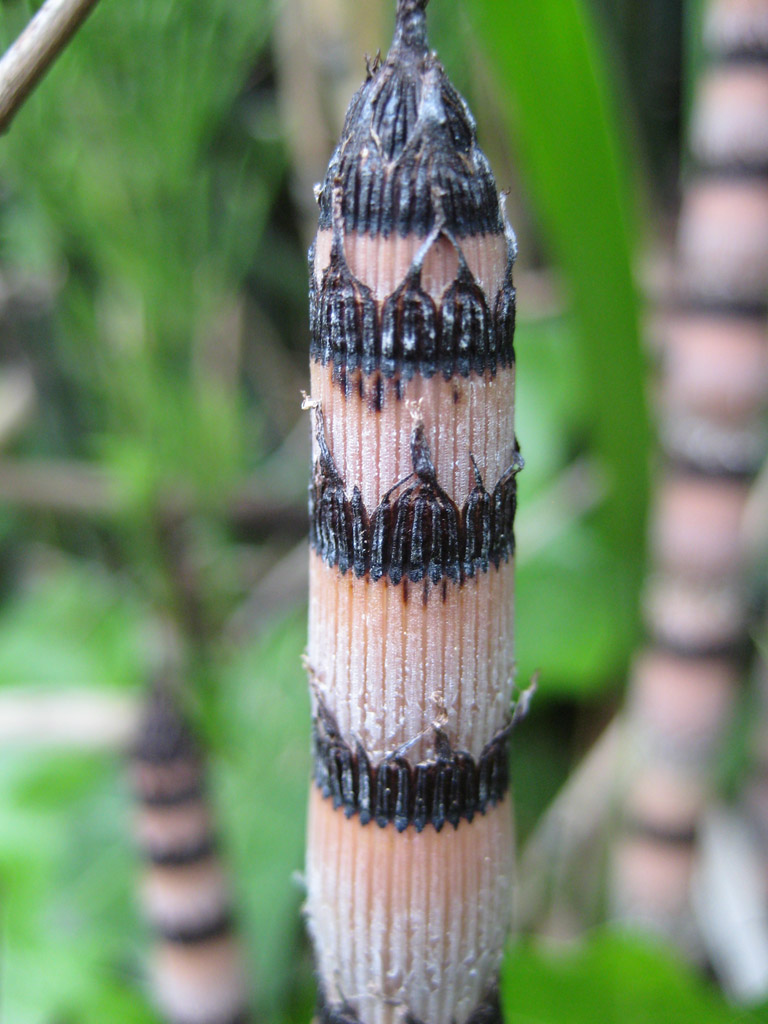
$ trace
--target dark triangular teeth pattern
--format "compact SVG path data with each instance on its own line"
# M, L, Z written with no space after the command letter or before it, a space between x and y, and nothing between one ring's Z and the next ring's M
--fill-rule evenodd
M373 821L382 829L392 822L400 833L411 824L420 832L429 825L440 831L447 823L457 828L462 819L471 822L476 813L483 813L503 799L509 784L509 753L511 729L507 727L496 735L476 760L466 752L443 750L437 759L413 765L406 757L394 755L373 766L359 743L355 751L337 734L327 730L319 717L315 722L313 737L314 747L315 781L325 797L332 799L334 808L343 808L347 818L359 813L361 825Z
M320 211L317 254L310 252L310 348L313 382L339 389L349 402L348 418L334 402L332 440L343 449L355 430L354 459L376 459L361 420L419 394L413 378L438 378L423 390L448 409L467 391L514 391L515 294L511 273L517 248L489 164L478 147L474 120L427 44L424 0L398 0L395 39L387 60L369 69L368 79L351 102L339 142L318 195ZM510 784L508 759L513 718L480 749L500 723L495 711L479 742L453 738L473 751L456 750L437 726L430 740L415 720L409 741L374 762L345 722L344 733L321 698L322 684L314 686L314 794L310 823L307 912L318 959L320 990L316 1024L369 1024L373 1020L420 1024L444 1018L458 1024L502 1024L500 1002L493 984L508 917L509 816L501 805ZM476 464L473 486L444 491L421 422L411 432L411 472L405 478L378 467L390 490L368 493L358 469L338 472L325 439L322 404L316 406L315 462L309 495L310 541L315 554L342 575L352 571L366 590L382 580L401 588L388 599L406 602L415 583L425 603L449 599L447 587L498 568L513 557L517 470L523 466L511 437L496 437L512 424L476 425L489 475L487 491ZM412 913L414 894L401 894L398 879L422 862L430 873L473 872L464 895L449 888L437 896L452 936L450 951L436 949L431 932L380 936L361 922ZM408 835L395 842L397 871L384 885L350 888L350 877L379 868L378 828ZM361 661L354 688L374 686L377 693L360 697L368 708L391 711L388 655L382 679L378 662ZM312 572L312 640L331 625L317 617L336 580L341 594L349 589L334 571L325 581ZM491 648L482 654L469 642L466 658L510 658L506 617ZM309 671L319 682L343 637L319 642L317 671ZM345 680L327 680L335 710L353 697ZM394 260L399 277L384 289L373 265ZM401 248L375 241L395 237L408 238L409 270L400 263ZM383 590L368 622L388 631L380 610L390 608ZM374 256L364 267L345 257L345 235L359 253ZM493 580L476 582L478 601L492 600ZM477 697L509 671L476 680ZM445 281L447 242L456 258L456 272ZM510 453L511 465L493 482L506 463L496 461L496 450ZM392 665L392 686L401 686L399 660ZM353 838L356 825L370 828L365 842ZM486 827L461 825L487 813ZM422 990L419 972L427 971L429 993ZM474 912L455 913L467 897ZM353 959L336 955L346 941ZM428 833L445 831L435 847ZM457 682L473 670L461 664ZM506 268L499 260L506 240ZM456 378L476 378L462 387Z
M311 359L324 365L332 364L336 377L360 369L366 376L380 370L388 379L399 375L409 380L415 373L429 378L441 372L446 380L454 376L489 373L514 365L515 290L509 280L499 291L492 305L469 271L464 269L437 303L423 288L419 270L410 272L401 285L381 304L377 303L370 290L349 271L345 261L335 250L318 289L311 272L310 301Z
M426 236L441 219L457 237L483 233L501 233L503 229L495 183L488 161L477 145L475 122L463 99L448 80L441 65L425 48L394 45L387 61L373 71L350 103L340 141L332 157L319 196L321 229L329 227L333 219L334 190L340 186L343 198L341 210L345 229L386 236L392 234Z
M395 586L405 579L415 583L426 579L435 584L446 578L459 583L506 561L514 554L514 519L516 507L516 462L505 472L490 493L478 481L461 508L435 483L420 481L403 489L395 496L387 495L369 515L356 486L350 500L339 477L317 460L309 495L310 544L329 566L337 566L343 575L351 569L358 578L369 574L372 582L387 577Z
M466 171L458 162L447 159L440 166L431 165L422 154L408 154L392 171L372 162L352 161L334 166L334 158L328 171L334 173L333 181L341 181L345 197L344 210L344 228L386 237L392 234L426 236L440 217L460 237L482 233L499 234L501 230L496 184L486 158L477 150L476 170L472 178L465 178ZM327 228L332 224L331 202L324 193L321 198L320 227ZM438 207L434 200L438 194L442 198Z

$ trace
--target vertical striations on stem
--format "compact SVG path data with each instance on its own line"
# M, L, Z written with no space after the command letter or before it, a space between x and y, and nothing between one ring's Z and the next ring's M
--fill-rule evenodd
M314 467L310 487L310 590L308 664L314 721L315 771L308 826L306 911L317 963L321 1021L369 1024L492 1024L501 1020L495 986L510 916L512 837L507 761L513 711L513 575L516 474L522 464L514 436L514 239L488 162L479 148L472 116L427 45L425 0L399 0L393 48L353 98L319 195L319 229L310 253L311 405Z

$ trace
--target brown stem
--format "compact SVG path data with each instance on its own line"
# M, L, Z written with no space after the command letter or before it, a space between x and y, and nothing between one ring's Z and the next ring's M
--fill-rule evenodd
M99 0L47 0L19 37L6 52L0 61L0 132L6 132L19 109L50 66L92 10Z
M691 108L688 174L683 194L666 311L657 319L655 345L661 358L657 390L659 441L666 460L650 515L650 576L644 597L648 641L635 657L628 694L627 747L636 754L623 798L624 825L613 850L611 883L616 916L674 941L695 958L704 955L691 897L700 827L717 787L719 761L738 702L744 655L749 646L749 553L745 544L744 524L750 485L764 454L764 419L768 406L768 351L765 343L768 279L768 149L764 133L752 126L768 123L768 70L766 63L765 5L709 0L704 17L704 57Z

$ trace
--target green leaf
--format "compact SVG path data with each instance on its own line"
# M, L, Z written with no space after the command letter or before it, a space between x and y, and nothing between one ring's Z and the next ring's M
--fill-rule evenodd
M530 943L521 943L511 949L502 972L501 987L505 1018L512 1024L680 1024L756 1024L758 1018L748 1012L729 1007L716 992L697 978L671 951L646 939L607 931L596 935L584 946L545 949Z
M92 1024L109 1019L139 1024L157 1024L144 998L139 977L145 951L140 949L143 931L134 902L134 881L139 863L127 835L129 804L125 787L119 783L122 765L111 758L77 755L44 755L36 752L3 752L0 761L0 890L2 896L4 985L0 987L0 1019L26 1024L48 1024L52 1019Z
M146 617L128 580L117 575L111 576L95 563L63 559L36 573L30 572L26 585L7 602L0 618L0 686L63 687L130 687L139 684L144 668L140 635L146 624Z
M604 465L609 491L599 522L614 551L630 565L637 586L641 577L647 483L647 422L643 386L643 362L639 342L636 293L632 272L633 244L633 184L625 158L627 150L614 97L616 92L586 4L575 0L472 0L465 6L499 89L519 152L525 184L532 195L554 257L566 274L577 322L581 368L588 390L591 440Z
M633 618L626 612L632 605L633 588L627 567L603 548L593 526L574 524L535 560L520 567L517 576L516 626L519 681L524 686L535 672L540 673L540 695L589 695L598 692L621 673L625 656L631 645Z
M217 793L223 831L229 843L230 862L237 875L237 901L243 932L252 958L252 986L259 1018L273 1021L288 1010L287 1001L312 983L308 958L296 958L305 941L300 909L304 894L298 873L304 868L304 825L310 767L310 725L306 675L299 660L306 641L306 614L303 608L235 657L222 674L217 735L223 754L216 764Z
M252 456L245 433L247 421L236 373L218 373L219 365L235 366L233 311L288 166L281 139L254 135L250 74L265 50L271 14L267 1L213 0L209 3L137 0L129 4L100 4L20 112L0 154L4 193L0 209L0 256L22 277L31 272L61 288L47 332L45 359L74 393L66 402L50 384L46 396L50 443L99 454L125 477L124 490L144 496L181 480L211 501L230 490ZM0 25L15 30L22 5L2 5ZM33 425L38 434L47 430L43 420ZM218 357L224 347L232 358Z

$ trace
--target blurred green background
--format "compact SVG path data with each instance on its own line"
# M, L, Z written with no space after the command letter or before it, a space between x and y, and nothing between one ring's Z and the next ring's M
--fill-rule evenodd
M306 249L313 230L311 184L321 176L351 92L363 77L363 53L387 48L393 20L393 0L104 0L18 116L0 149L0 413L0 585L0 1020L13 1024L154 1022L141 975L149 938L133 904L138 862L130 838L131 802L121 748L133 704L170 645L183 668L189 708L211 751L212 786L247 947L257 1019L285 1023L309 1020L313 998L311 964L300 916L303 827L309 763L309 709L300 657L305 640L305 507L309 444L298 392L308 383ZM648 243L664 233L675 202L684 71L684 12L678 0L432 0L430 40L472 107L519 237L518 431L527 466L520 480L518 636L520 686L540 671L539 697L516 741L514 775L521 841L615 709L636 634L650 450L636 280ZM503 984L509 1022L720 1022L739 1016L665 951L600 931L581 952L551 953L530 942L510 952ZM90 694L105 701L91 733L83 737L53 710ZM3 0L0 24L6 46L34 11L27 0Z

